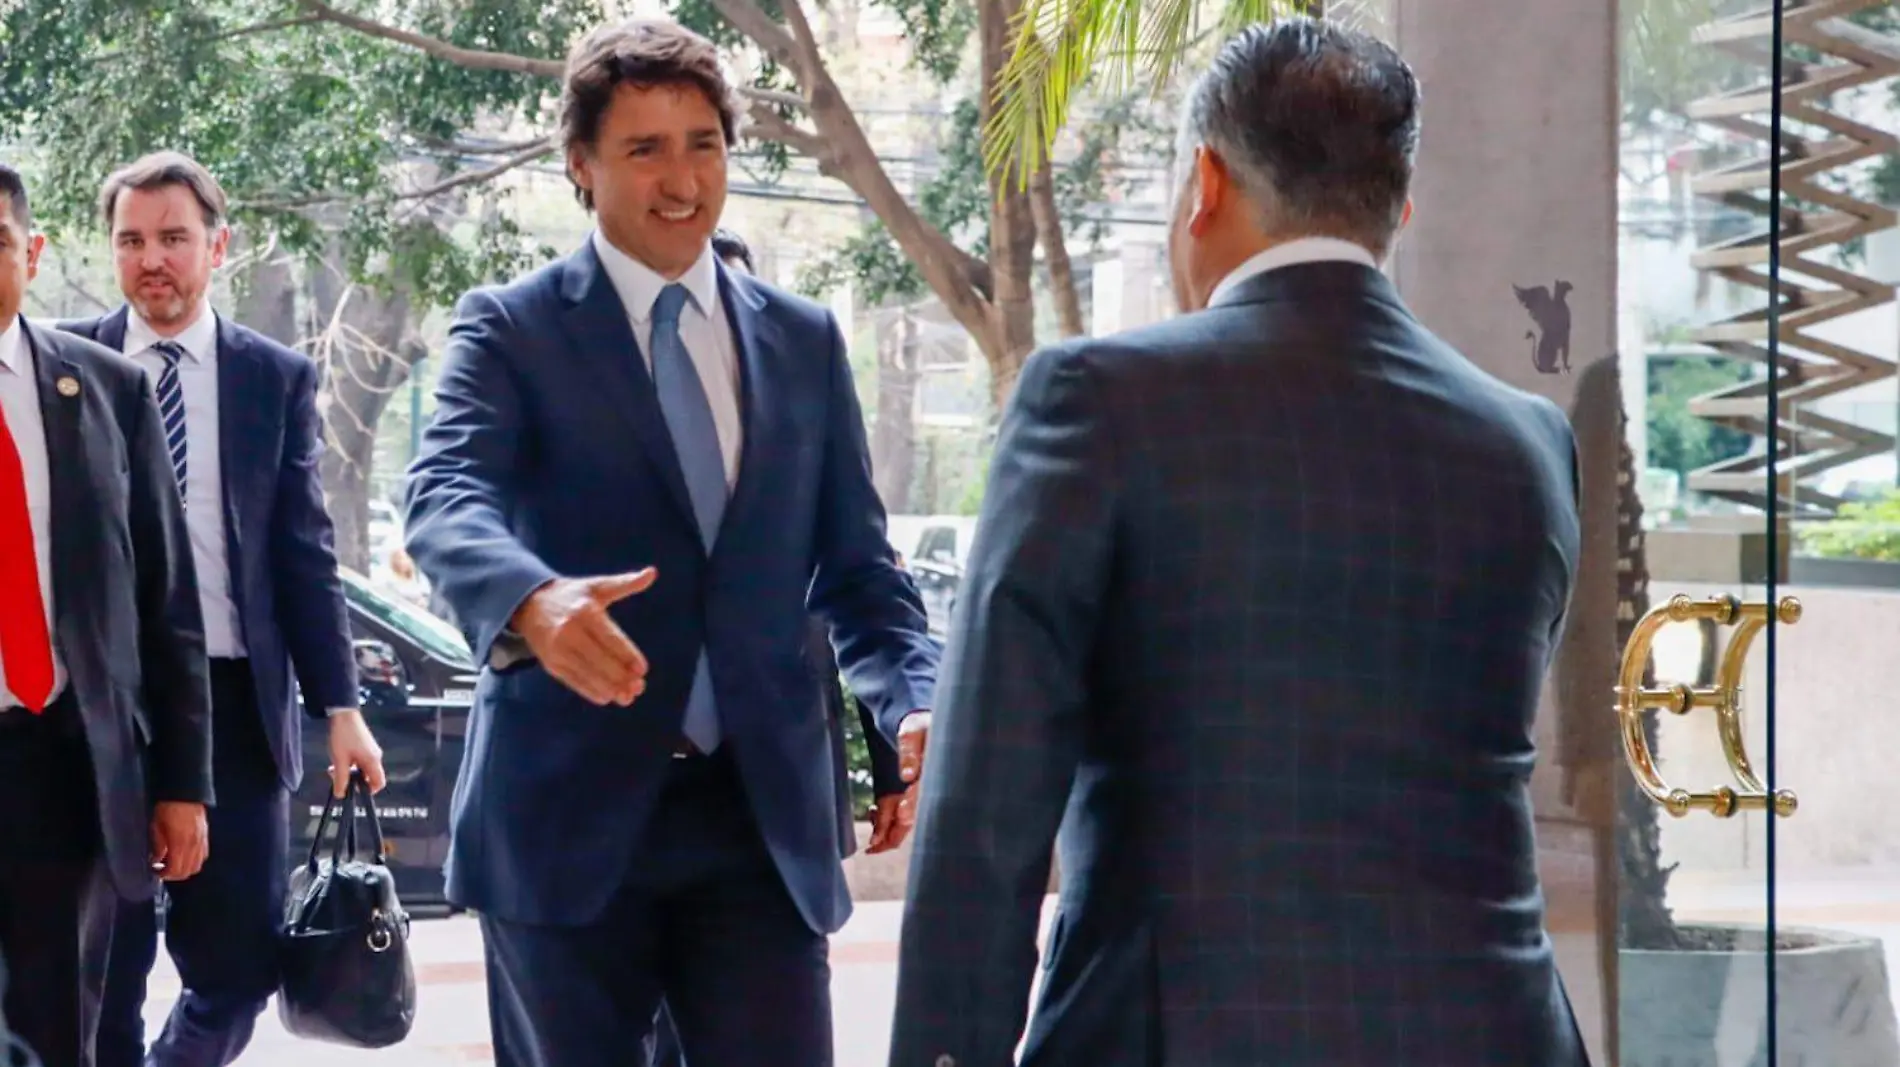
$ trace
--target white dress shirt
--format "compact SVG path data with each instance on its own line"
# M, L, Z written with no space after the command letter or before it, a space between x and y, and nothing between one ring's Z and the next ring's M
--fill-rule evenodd
M709 244L697 261L677 280L691 296L681 314L678 330L707 396L724 460L729 490L735 485L743 441L737 345L722 307L713 253ZM651 338L653 305L668 281L652 269L616 248L597 229L591 237L596 251L629 316L634 336L648 369L652 370Z
M192 325L171 340L185 350L177 371L185 409L187 470L184 505L202 609L208 655L214 658L237 658L246 654L238 612L231 590L221 473L217 335L217 321L207 302ZM151 347L164 340L134 309L129 308L123 352L145 368L155 388L166 359Z
M1226 293L1254 276L1272 270L1303 263L1336 261L1351 262L1378 269L1377 261L1368 249L1352 242L1328 237L1309 237L1294 239L1257 253L1232 271L1218 284L1210 295L1208 303L1211 307Z
M23 468L31 532L36 558L40 587L49 632L53 637L54 681L49 700L58 696L65 686L66 678L54 631L54 593L52 564L49 455L37 384L35 356L25 337L17 314L0 335L0 405ZM5 682L4 663L0 661L0 709L19 708L23 702L8 690Z

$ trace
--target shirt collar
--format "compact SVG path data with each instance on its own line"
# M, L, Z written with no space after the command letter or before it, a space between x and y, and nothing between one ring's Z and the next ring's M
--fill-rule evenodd
M1334 261L1352 262L1377 269L1377 261L1368 249L1352 242L1330 237L1306 237L1284 242L1255 254L1236 268L1215 287L1208 300L1209 307L1218 303L1222 296L1254 276L1273 270L1302 263Z
M210 364L215 361L217 345L217 320L206 299L203 303L200 314L193 323L177 336L169 339L180 346L189 358L198 363ZM127 324L123 352L129 356L141 353L164 340L136 310L127 305Z
M0 331L0 366L24 378L32 373L26 357L27 347L22 326L23 318L17 313L10 324L4 331Z
M650 320L653 306L663 288L670 283L650 267L617 248L597 228L591 236L592 244L632 320L644 324ZM716 306L717 276L713 254L709 243L698 258L677 281L686 289L693 305L709 317Z

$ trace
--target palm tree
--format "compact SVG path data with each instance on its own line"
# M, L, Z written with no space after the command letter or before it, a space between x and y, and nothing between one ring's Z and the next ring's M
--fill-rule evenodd
M992 169L1022 182L1035 172L1065 125L1077 93L1086 87L1118 98L1137 86L1165 87L1204 42L1222 40L1246 25L1291 15L1350 19L1361 12L1358 0L1219 0L1211 28L1202 24L1207 10L1198 0L1025 0L1012 29L1011 57L995 86L995 107L985 132L986 161ZM1694 40L1697 29L1713 20L1725 0L1624 0L1619 9L1623 120L1627 128L1646 131L1666 122L1684 126L1683 110L1733 70L1733 62Z
M1196 0L1025 0L1012 30L1014 39L1011 57L996 83L994 109L985 132L986 161L990 168L1025 183L1048 156L1055 138L1066 123L1076 93L1086 85L1118 98L1140 85L1164 88L1203 41L1223 39L1247 25L1289 15L1325 15L1326 0L1223 0L1211 34L1202 24L1203 6Z

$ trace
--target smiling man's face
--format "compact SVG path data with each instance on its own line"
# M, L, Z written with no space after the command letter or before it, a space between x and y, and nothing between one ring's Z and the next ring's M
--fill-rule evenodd
M576 182L591 192L602 233L617 247L671 280L680 276L699 258L720 218L727 194L727 150L720 112L701 90L691 84L619 85L601 121L595 144L573 148L568 163Z

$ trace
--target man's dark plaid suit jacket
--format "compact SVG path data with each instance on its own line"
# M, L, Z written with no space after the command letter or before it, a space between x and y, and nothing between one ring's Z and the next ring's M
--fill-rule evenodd
M1579 533L1574 437L1559 408L1486 375L1418 324L1379 272L1347 262L1288 265L1247 279L1211 310L1115 337L1062 343L1030 359L1004 422L942 675L902 940L892 1067L998 1067L1011 1062L1027 1009L1039 906L1059 823L1061 898L1022 1063L1050 1067L1580 1067L1586 1056L1553 960L1535 862L1530 796L1534 714L1574 579Z

